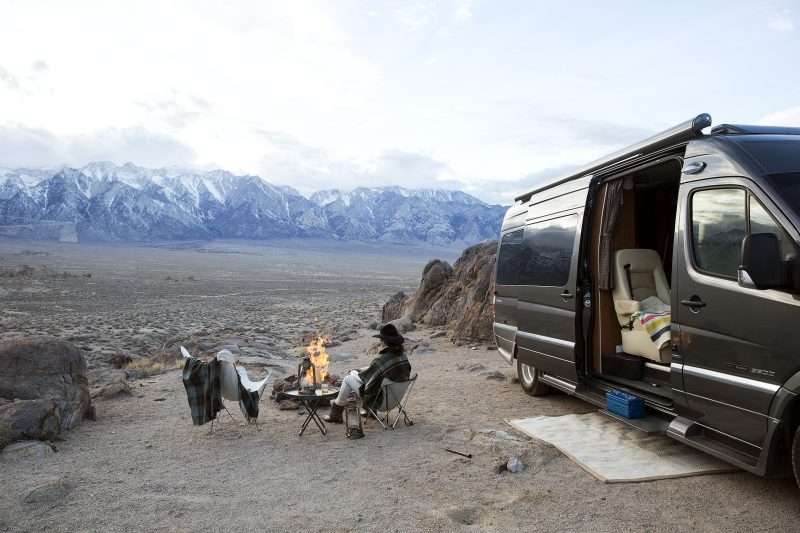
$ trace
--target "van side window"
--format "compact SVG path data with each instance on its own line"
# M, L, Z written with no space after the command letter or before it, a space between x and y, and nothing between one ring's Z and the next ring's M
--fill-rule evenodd
M758 200L743 189L732 189L711 189L698 191L692 195L692 238L695 263L699 269L711 274L735 278L740 259L742 239L745 235L755 233L770 233L775 235L779 240L783 256L787 257L796 253L793 242Z
M525 228L524 241L524 266L520 273L519 284L524 285L551 286L565 286L568 281L577 225L577 215L571 215L529 225Z
M692 197L692 240L695 263L698 268L712 274L735 278L739 263L742 240L747 233L746 202L746 192L742 189L709 189L695 192Z
M508 233L502 237L498 258L496 277L496 284L501 285L518 285L520 273L524 267L523 232L523 228L515 231Z

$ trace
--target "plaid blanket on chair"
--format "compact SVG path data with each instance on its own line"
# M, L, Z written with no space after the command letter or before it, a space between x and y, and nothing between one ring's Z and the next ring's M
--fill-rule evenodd
M194 425L202 425L215 419L217 412L223 408L221 393L221 366L219 361L215 359L207 363L192 357L186 360L182 375L183 381L186 391L192 419Z
M663 311L661 312L640 312L635 314L633 318L639 320L642 326L656 345L659 350L670 341L671 315L671 311Z

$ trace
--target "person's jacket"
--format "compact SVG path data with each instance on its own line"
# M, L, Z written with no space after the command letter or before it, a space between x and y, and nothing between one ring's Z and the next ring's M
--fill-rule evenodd
M406 356L402 346L387 346L379 352L379 356L373 360L368 368L358 373L363 383L361 394L362 399L366 405L379 405L381 398L381 383L385 377L393 381L403 381L409 379L411 374L411 366Z

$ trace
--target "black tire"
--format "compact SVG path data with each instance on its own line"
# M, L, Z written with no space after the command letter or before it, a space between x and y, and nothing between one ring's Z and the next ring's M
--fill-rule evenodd
M795 480L800 488L800 425L796 430L793 439L791 449L791 465Z
M540 380L541 375L541 371L530 365L523 363L517 357L517 373L522 389L529 395L534 397L547 395L551 392L551 388Z

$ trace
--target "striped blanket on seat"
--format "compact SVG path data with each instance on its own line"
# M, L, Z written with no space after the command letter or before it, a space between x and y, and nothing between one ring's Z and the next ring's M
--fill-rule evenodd
M670 340L671 313L670 306L664 303L656 297L651 297L641 301L641 310L633 315L633 320L638 320L659 350L665 346Z

